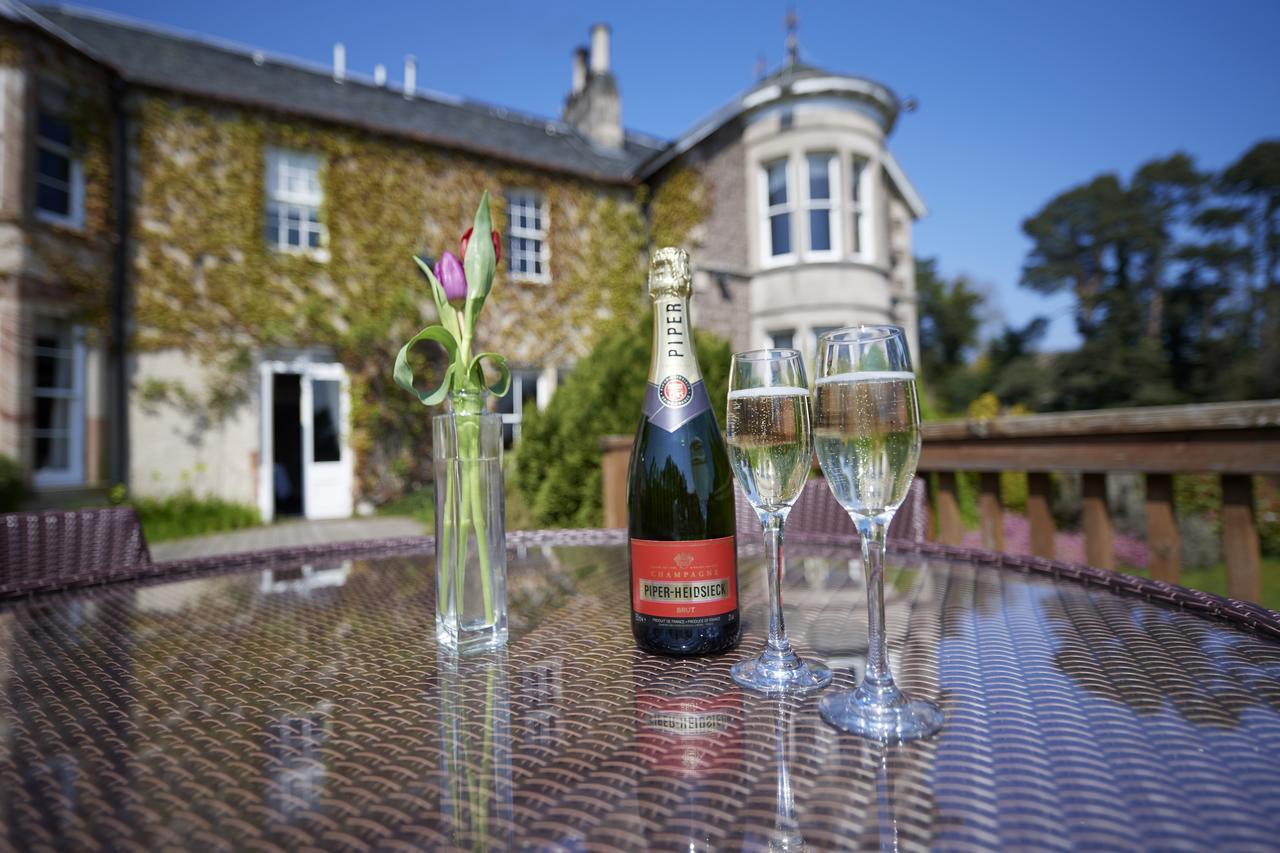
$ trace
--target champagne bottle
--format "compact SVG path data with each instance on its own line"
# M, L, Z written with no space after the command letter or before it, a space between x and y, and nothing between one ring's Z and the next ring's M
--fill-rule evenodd
M648 292L654 306L654 338L649 378L642 413L631 456L628 483L628 511L632 628L638 646L645 651L673 655L694 655L721 652L736 646L740 634L733 478L725 445L700 372L693 344L689 310L691 283L687 253L677 248L663 248L652 256Z

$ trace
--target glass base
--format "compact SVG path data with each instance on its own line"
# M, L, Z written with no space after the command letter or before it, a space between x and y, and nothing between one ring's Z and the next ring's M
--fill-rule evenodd
M508 632L505 621L492 625L470 626L458 630L456 624L450 622L437 614L436 625L436 636L439 646L448 651L465 656L497 650L505 646L508 639Z
M828 685L832 679L831 669L821 663L804 661L791 650L783 654L767 648L759 656L736 663L731 670L734 681L744 687L768 693L789 692L805 692L820 689Z
M826 695L818 702L822 719L839 729L887 743L899 743L927 737L937 732L943 724L944 714L938 706L926 700L912 699L892 685L873 699L871 690L864 690L864 685L853 691L842 691Z

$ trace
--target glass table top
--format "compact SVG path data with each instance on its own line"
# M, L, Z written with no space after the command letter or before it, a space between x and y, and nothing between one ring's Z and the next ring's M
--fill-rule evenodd
M745 638L738 650L716 658L675 660L639 653L629 636L626 547L546 544L512 550L509 565L511 641L504 652L456 659L438 651L434 637L434 574L430 553L316 558L305 564L48 596L0 608L0 846L381 849L515 847L576 850L897 847L1187 848L1271 846L1280 834L1280 643L1227 623L1072 580L1018 573L950 558L890 552L886 586L891 661L904 689L941 701L948 723L929 741L886 747L834 730L819 719L815 696L778 699L746 692L731 681L728 667L762 647L766 620L761 560L745 552L740 561ZM867 648L864 585L854 549L791 542L784 598L788 628L798 649L837 670L832 690L853 687Z

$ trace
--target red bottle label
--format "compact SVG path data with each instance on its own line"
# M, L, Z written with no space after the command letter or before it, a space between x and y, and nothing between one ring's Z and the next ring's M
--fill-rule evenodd
M736 546L735 535L717 539L684 541L660 541L631 539L632 605L636 612L651 616L674 618L694 618L720 615L737 609L736 568Z

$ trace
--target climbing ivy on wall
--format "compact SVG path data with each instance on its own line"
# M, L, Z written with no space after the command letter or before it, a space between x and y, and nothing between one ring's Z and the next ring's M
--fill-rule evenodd
M416 272L410 256L454 249L484 188L493 194L495 228L506 231L504 192L510 187L542 191L549 207L550 284L512 281L501 266L482 325L483 347L506 353L514 365L568 364L587 352L601 335L611 333L643 303L645 231L641 194L358 131L159 96L147 96L137 105L138 197L133 217L135 347L143 351L177 347L210 368L203 388L172 395L174 405L196 404L214 418L232 412L250 390L252 355L263 348L328 345L349 371L352 383L352 440L362 494L378 501L430 477L429 411L394 386L390 369L400 344L435 316L427 288ZM321 154L328 260L273 251L265 244L265 151L269 145ZM166 388L153 382L147 389L152 398L164 398Z
M683 246L690 250L698 248L688 242L697 226L707 218L711 205L710 190L699 171L692 167L685 166L676 169L665 177L654 192L649 207L652 243L656 246Z

